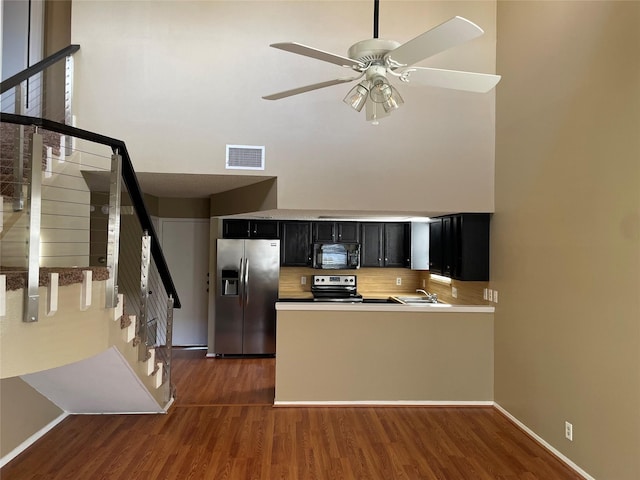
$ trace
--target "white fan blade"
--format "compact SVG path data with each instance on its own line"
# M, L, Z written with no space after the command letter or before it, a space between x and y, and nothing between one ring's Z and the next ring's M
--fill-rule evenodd
M390 51L387 55L392 61L405 66L409 66L452 47L459 45L482 35L484 32L481 28L472 22L462 17L457 16L449 20Z
M378 120L389 115L384 109L382 105L377 103L373 102L370 97L368 97L365 104L366 120L373 122Z
M314 90L323 88L339 84L344 83L350 82L361 77L354 77L352 78L348 78L336 79L300 87L293 89L280 92L262 97L263 99L272 100L276 100L299 94Z
M346 67L364 67L365 64L359 61L327 52L297 43L293 42L286 42L284 43L276 43L269 45L272 47L287 51L293 53L306 56L324 61Z
M502 77L498 75L486 74L462 71L458 71L423 67L412 67L409 71L408 84L439 87L481 93L485 93L493 89Z

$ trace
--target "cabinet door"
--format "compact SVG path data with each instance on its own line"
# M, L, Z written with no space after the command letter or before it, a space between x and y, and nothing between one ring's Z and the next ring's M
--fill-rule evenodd
M429 269L431 273L442 274L443 257L442 246L442 218L432 220L429 224Z
M406 249L406 224L402 223L386 223L384 226L384 261L383 266L388 267L405 267L407 258Z
M442 218L442 240L443 244L442 251L442 274L446 276L451 277L453 270L454 245L453 244L453 225L452 216Z
M324 242L331 243L336 241L335 228L334 222L330 222L313 222L312 226L313 230L313 242Z
M464 213L460 214L450 215L433 220L430 224L430 271L444 275L458 280L479 281L489 281L489 235L490 214L480 213Z
M300 222L292 221L290 222L280 222L280 228L281 250L281 265L286 266L307 266L311 265L311 222Z
M458 214L454 222L454 242L456 263L453 272L453 278L472 281L489 281L490 220L490 214L482 213Z
M337 242L354 243L359 243L359 222L336 222L335 226L336 238Z
M269 239L275 239L279 238L278 221L274 220L252 220L249 225L250 229L250 238Z
M384 245L383 238L384 224L372 222L361 222L361 267L379 267L383 266L383 251Z
M249 238L249 220L245 219L227 219L223 221L223 238L236 239L244 239Z

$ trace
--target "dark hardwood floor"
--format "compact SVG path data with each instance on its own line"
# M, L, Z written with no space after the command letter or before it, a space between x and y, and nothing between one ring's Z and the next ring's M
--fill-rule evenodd
M582 479L526 435L494 408L384 407L354 407L273 408L275 359L205 359L203 350L174 350L173 380L178 392L176 402L167 415L129 415L73 416L66 419L43 438L0 471L1 480L107 479L111 480L198 479L324 479L329 480L352 479L381 480L403 479L476 480L562 480Z

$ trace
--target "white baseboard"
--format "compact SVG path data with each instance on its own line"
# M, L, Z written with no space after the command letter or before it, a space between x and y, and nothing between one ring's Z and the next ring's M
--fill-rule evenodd
M478 406L494 406L494 401L280 401L276 400L273 406L343 406L347 407L352 406L437 406L443 407L452 406L460 407L459 406L471 407Z
M69 414L65 412L29 437L6 455L0 459L0 468L4 467L7 464L34 443L41 438L52 429L66 418Z
M497 403L494 402L494 406L503 414L537 442L577 473L582 476L587 480L595 480L595 479L567 457L551 445L502 407Z
M167 413L175 401L175 397L172 396L168 402L167 402L163 408L164 409L164 413Z

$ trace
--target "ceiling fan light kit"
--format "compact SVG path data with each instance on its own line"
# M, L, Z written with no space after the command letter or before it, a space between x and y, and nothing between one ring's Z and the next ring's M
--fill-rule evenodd
M404 101L395 87L390 86L391 94L388 99L383 102L382 105L385 111L385 112L389 113L404 104Z
M370 81L366 80L358 84L352 88L343 100L344 102L358 112L360 112L364 106L368 97L370 89Z
M443 51L478 37L484 33L480 27L465 18L457 16L425 32L404 44L394 41L377 38L378 25L377 20L378 0L374 0L374 38L357 42L348 49L348 58L293 42L277 43L269 46L349 68L359 73L356 77L334 79L261 97L268 100L276 100L326 87L358 80L365 75L365 79L352 88L342 101L359 113L366 106L366 119L377 125L379 117L386 116L405 102L398 91L389 81L388 76L396 77L402 82L434 87L446 88L481 93L486 93L495 87L501 77L497 75L411 66L416 63Z

